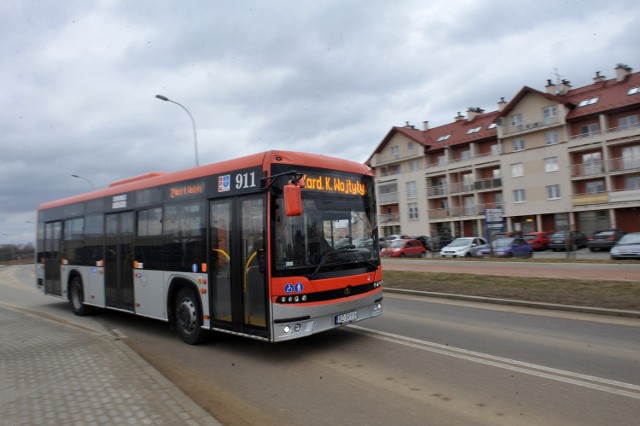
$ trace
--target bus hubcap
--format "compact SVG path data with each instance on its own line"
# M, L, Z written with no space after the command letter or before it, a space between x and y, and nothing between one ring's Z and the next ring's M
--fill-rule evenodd
M195 329L196 319L196 309L194 303L190 299L186 298L182 300L179 306L177 314L177 318L180 328L189 333Z

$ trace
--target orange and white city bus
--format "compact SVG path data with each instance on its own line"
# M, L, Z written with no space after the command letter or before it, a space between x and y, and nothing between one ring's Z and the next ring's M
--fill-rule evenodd
M100 308L115 309L165 321L175 328L186 343L195 344L202 340L205 330L221 331L273 342L294 339L380 315L382 298L382 274L380 262L373 176L371 170L363 164L325 156L283 151L270 151L241 158L170 173L155 172L115 182L106 188L41 205L38 210L37 251L37 285L44 293L69 300L75 315L86 315Z

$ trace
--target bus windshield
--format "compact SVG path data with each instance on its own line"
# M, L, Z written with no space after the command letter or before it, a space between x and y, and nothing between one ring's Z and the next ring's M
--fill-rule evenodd
M285 276L292 275L305 275L312 279L317 276L325 276L329 274L336 276L346 273L353 273L355 269L376 270L380 263L375 218L374 204L371 196L347 196L324 192L320 193L303 191L303 212L301 216L288 217L278 208L275 217L274 229L275 237L275 275ZM284 201L279 196L275 204L282 206Z

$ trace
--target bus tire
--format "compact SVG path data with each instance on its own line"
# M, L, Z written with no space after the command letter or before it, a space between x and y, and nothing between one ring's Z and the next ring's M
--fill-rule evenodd
M84 316L89 315L94 312L93 307L85 304L84 301L84 293L82 280L80 276L76 275L71 280L69 287L69 299L73 313L78 316Z
M175 300L175 322L178 333L184 342L191 345L195 345L202 342L204 337L204 333L199 321L201 314L198 302L194 292L189 287L184 287L179 290Z

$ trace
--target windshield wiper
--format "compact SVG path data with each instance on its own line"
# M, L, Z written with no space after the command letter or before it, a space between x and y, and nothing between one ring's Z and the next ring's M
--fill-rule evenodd
M333 254L343 252L348 252L355 249L355 245L346 245L338 249L330 250L329 250L323 253L320 258L319 262L314 271L310 274L308 278L312 278L317 274L319 270L324 264L329 254Z

